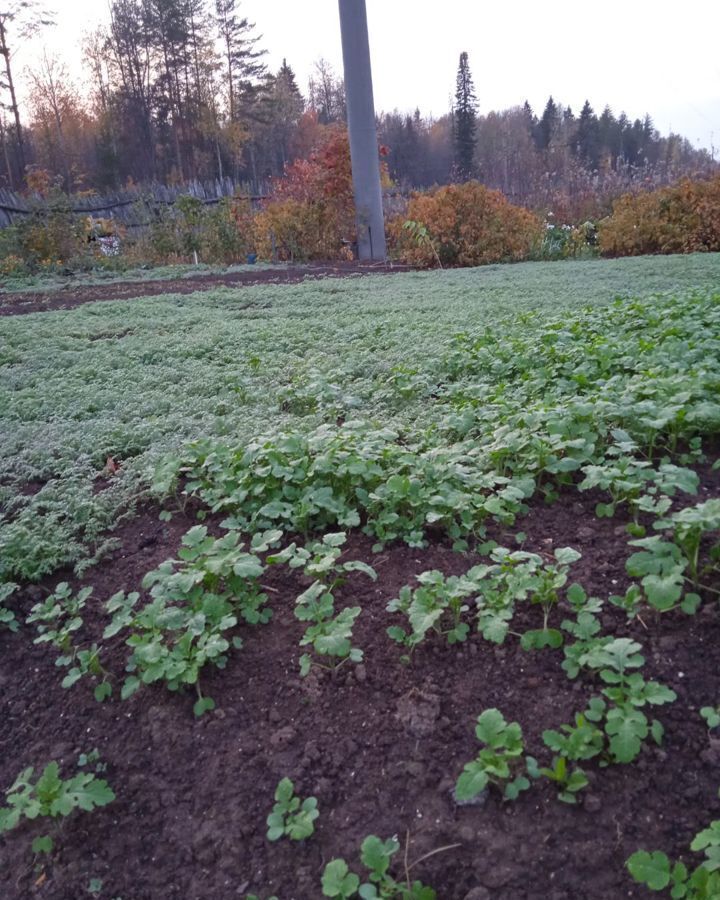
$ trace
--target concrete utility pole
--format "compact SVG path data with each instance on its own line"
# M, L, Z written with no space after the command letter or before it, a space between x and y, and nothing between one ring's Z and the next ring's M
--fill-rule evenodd
M385 261L386 247L372 80L366 7L365 0L339 0L339 5L352 168L356 212L358 252L359 259Z

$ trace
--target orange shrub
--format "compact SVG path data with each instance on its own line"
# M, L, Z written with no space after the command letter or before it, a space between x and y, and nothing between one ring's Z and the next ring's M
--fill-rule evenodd
M343 254L342 231L338 215L335 209L327 203L287 199L280 201L272 201L255 217L256 248L259 258L266 260L277 259L288 261L327 260L341 258Z
M351 257L350 242L355 241L356 233L351 160L348 134L344 127L335 126L323 129L319 134L320 144L307 159L298 160L287 167L284 176L273 182L273 195L256 219L257 252L260 258L267 259L273 257L286 260L326 260ZM386 187L389 183L386 164L381 162L382 181ZM380 157L387 153L384 148L379 148Z
M704 181L684 180L674 186L647 193L623 196L614 203L612 215L600 223L599 246L602 254L608 256L628 256L646 254L663 254L720 251L720 177Z
M394 220L389 225L390 237L402 260L410 264L429 267L436 264L438 257L443 266L474 266L496 262L525 260L542 237L543 227L539 219L527 210L513 205L498 191L489 189L477 182L469 182L440 188L429 193L415 194L410 199L406 216ZM404 228L405 220L418 223L422 230Z

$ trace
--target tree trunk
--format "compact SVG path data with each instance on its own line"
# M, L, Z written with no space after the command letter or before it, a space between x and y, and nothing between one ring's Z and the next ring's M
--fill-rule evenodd
M11 99L11 109L14 115L17 138L17 155L21 178L24 177L25 167L25 152L22 128L10 62L10 54L6 39L6 34L4 22L0 15L0 54L4 56L7 81Z

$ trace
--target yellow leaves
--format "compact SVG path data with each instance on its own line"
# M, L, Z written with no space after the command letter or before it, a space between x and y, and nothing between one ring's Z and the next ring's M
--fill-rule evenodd
M491 190L477 182L451 185L426 194L414 194L408 206L407 215L390 223L391 237L405 262L422 266L433 266L436 252L445 266L472 266L501 261L520 260L527 258L533 245L540 237L542 230L541 222L529 211L511 204L500 192ZM427 229L429 239L418 241L402 227L407 218L422 223Z
M626 194L614 203L612 215L600 223L599 244L602 255L619 256L663 253L720 252L720 176L710 180L694 181L687 179L671 187L636 195Z

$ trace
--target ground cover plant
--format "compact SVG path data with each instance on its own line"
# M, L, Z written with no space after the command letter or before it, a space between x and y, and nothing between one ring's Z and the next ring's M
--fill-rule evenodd
M718 620L720 319L719 258L568 262L228 289L97 304L0 321L0 685L7 699L7 752L0 759L2 785L12 785L19 770L52 758L63 772L90 745L110 764L116 801L87 818L71 816L51 851L34 862L20 823L3 837L12 862L0 871L0 892L9 897L81 895L90 882L110 897L296 896L557 898L639 896L664 880L645 865L625 867L634 854L666 854L670 891L706 889L686 849L720 814L717 791L720 624Z

